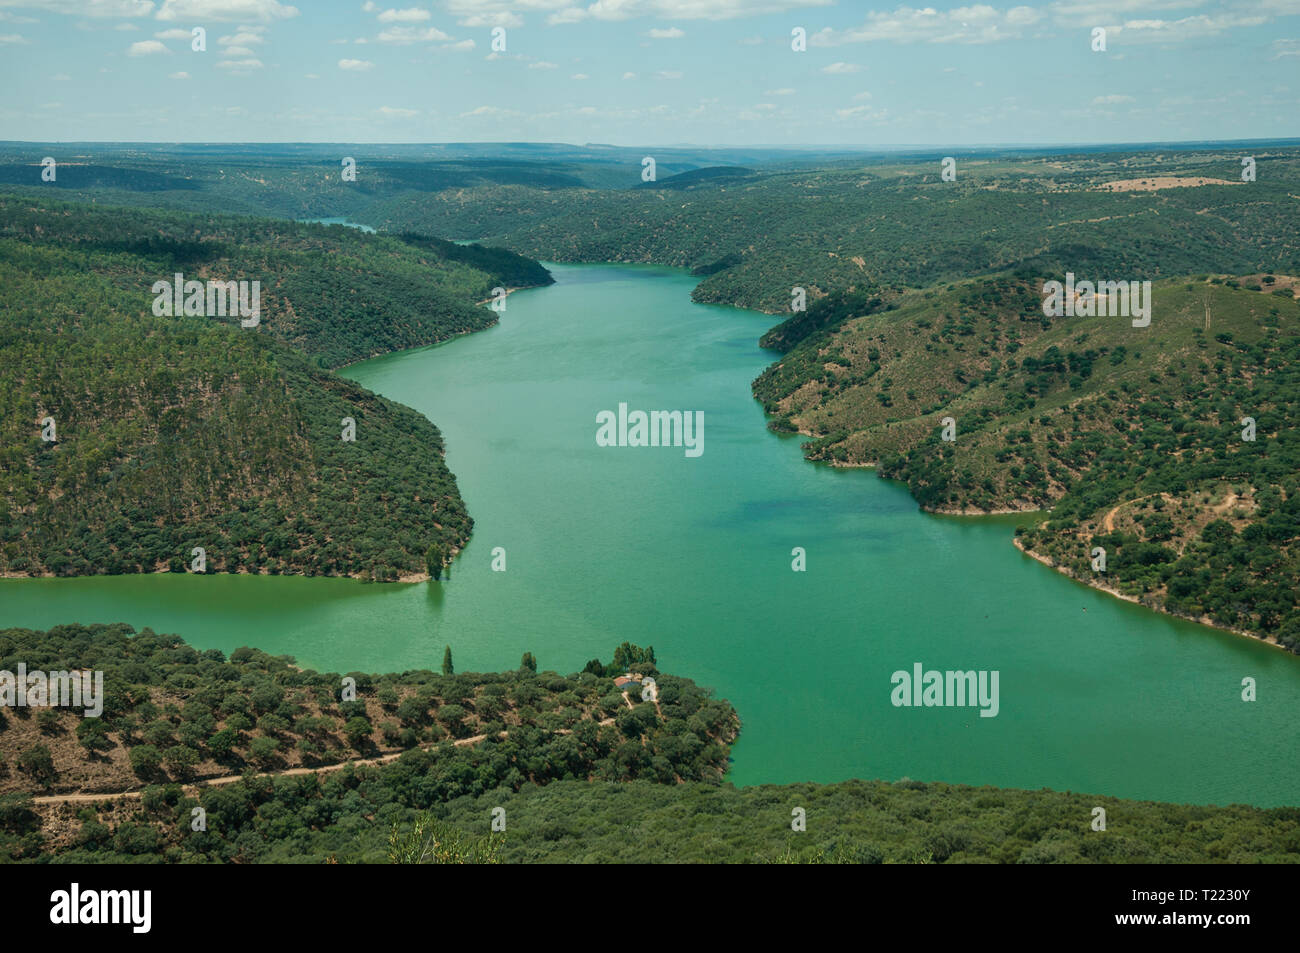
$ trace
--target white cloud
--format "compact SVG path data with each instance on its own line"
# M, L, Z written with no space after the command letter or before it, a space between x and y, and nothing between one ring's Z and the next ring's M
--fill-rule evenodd
M127 55L134 57L159 54L166 54L171 52L162 42L154 40L137 41L131 45L127 51Z
M379 108L378 112L386 117L395 118L408 118L416 116L419 114L418 110L406 108L384 106Z
M1220 34L1232 28L1258 26L1269 22L1269 17L1261 15L1242 16L1234 15L1215 16L1195 15L1176 20L1143 19L1125 21L1122 26L1114 30L1125 43L1136 42L1172 43Z
M1202 6L1205 0L1058 0L1049 5L1054 18L1059 23L1077 26L1095 26L1120 23L1128 16L1135 13L1149 15L1165 10L1189 9Z
M634 80L637 78L637 74L633 72L625 72L622 76L622 80Z
M209 21L268 22L292 18L300 13L296 7L281 3L277 0L164 0L156 16L158 20Z
M21 34L6 34L0 36L0 45L25 45L29 43Z
M222 55L229 57L252 57L256 55L252 49L245 47L232 46L227 48L222 51Z
M442 31L433 27L424 28L409 26L394 26L381 31L377 38L378 42L399 45L406 45L422 42L429 42L450 41L451 37Z
M835 119L842 121L849 120L881 121L886 118L888 114L887 110L875 108L863 105L836 110L834 114Z
M1280 39L1275 41L1273 45L1276 52L1272 59L1279 59L1285 57L1300 56L1300 40L1290 39Z
M821 72L836 75L849 74L858 72L862 69L859 65L842 62L837 62L821 68Z
M779 88L765 91L763 95L770 96L787 96L795 94L796 90L792 88Z
M458 42L443 44L441 48L457 51L469 51L474 49L477 43L472 39L467 39Z
M519 5L508 0L452 0L446 6L460 25L473 28L510 27L518 27L524 24L523 19L514 12L512 8ZM521 5L541 10L554 9L564 5L556 0L528 0Z
M686 33L677 27L667 28L668 29L656 28L651 29L645 34L652 39L674 39L684 37Z
M793 9L833 6L833 0L594 0L524 0L447 0L446 8L464 26L520 25L516 23L497 22L506 17L514 17L514 11L523 8L531 12L549 12L548 22L552 24L574 23L587 20L602 21L621 21L639 17L655 17L666 19L723 21L745 17L789 12Z
M180 72L171 73L168 78L175 80L187 80L191 78L190 73L183 71L178 71Z
M238 72L245 72L263 68L263 63L259 60L255 58L247 58L238 60L222 60L217 63L217 67Z
M1092 105L1115 105L1134 102L1134 97L1123 94L1111 94L1107 95L1094 97L1092 101Z
M530 69L546 70L558 68L558 64L547 61L535 61L537 62L530 63L528 67Z
M372 69L374 65L373 62L357 59L349 59L345 58L338 61L338 68L350 71L366 71Z
M378 16L378 21L382 23L410 23L428 21L432 15L430 11L419 8L406 8L404 9L390 9L382 11Z
M655 76L657 79L668 80L678 80L682 78L684 74L680 71L663 70L655 72Z
M49 13L99 17L143 17L151 14L156 6L152 0L4 0L4 6L17 6ZM15 22L38 22L30 17L12 17Z
M929 7L919 9L903 6L891 12L870 11L861 26L838 30L824 28L811 37L810 44L818 46L835 46L847 43L881 41L899 44L924 42L941 43L985 44L1020 37L1025 29L1040 21L1043 15L1029 6L1018 6L1002 12L984 3L942 11Z
M488 116L506 118L518 117L521 114L516 111L499 107L485 105L460 114L460 118L468 118L482 116Z
M580 7L569 6L564 8L557 12L550 15L547 20L548 24L553 25L558 25L579 22L586 18L586 11Z
M571 80L585 81L589 79L589 75L581 73L571 75Z
M190 29L183 29L177 28L153 33L154 38L160 40L184 40L188 41L192 39L192 33Z
M264 42L265 26L255 28L241 28L236 33L220 37L217 41L219 45L230 45L245 46L259 44Z

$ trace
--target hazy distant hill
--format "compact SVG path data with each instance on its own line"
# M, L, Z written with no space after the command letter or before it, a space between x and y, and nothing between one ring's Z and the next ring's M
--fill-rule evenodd
M1151 279L1197 273L1300 272L1300 150L1291 147L1258 154L1258 181L1240 183L1239 152L1107 153L1041 158L973 157L959 161L956 182L943 182L938 159L847 163L785 171L759 169L754 176L713 183L700 176L686 192L665 188L547 190L522 184L487 185L387 203L372 224L444 235L473 236L543 260L651 262L692 268L706 276L694 293L696 299L790 314L792 287L806 288L810 301L825 293L874 287L911 288L1023 268ZM1198 177L1231 184L1153 190L1142 182ZM1133 183L1126 191L1104 191L1103 185Z

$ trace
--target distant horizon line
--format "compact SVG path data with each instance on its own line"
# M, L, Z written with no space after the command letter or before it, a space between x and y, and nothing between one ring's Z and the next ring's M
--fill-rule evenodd
M578 143L561 140L448 140L444 141L276 140L248 140L232 141L141 139L117 140L85 139L62 139L0 140L0 147L42 145L131 146L196 146L219 147L258 146L295 146L444 147L456 146L495 147L540 146L598 150L686 149L703 151L756 150L800 152L820 151L868 152L926 149L1029 149L1038 150L1071 148L1111 149L1120 148L1187 146L1226 146L1252 144L1300 145L1300 137L1259 137L1253 138L1126 141L1101 142L1089 141L1065 141L1042 143L1020 142L998 142L963 144L945 143L892 143L871 145L838 143L797 145L785 144L698 144L694 143L620 144L594 142Z

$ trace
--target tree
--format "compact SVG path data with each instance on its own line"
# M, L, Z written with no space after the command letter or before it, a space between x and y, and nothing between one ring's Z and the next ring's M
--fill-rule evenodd
M537 662L535 656L530 652L525 652L521 659L520 672L526 671L536 673L537 669Z
M350 744L358 751L363 751L369 746L372 727L369 721L365 718L358 716L349 719L344 727L344 732Z
M430 545L426 553L426 568L428 573L433 580L440 580L443 572L445 558L441 548L437 543Z
M206 743L208 749L216 761L223 762L229 759L238 743L238 732L232 728L228 727L214 733L209 737Z
M438 709L437 719L455 735L462 729L462 724L467 712L465 708L456 704L447 704Z
M41 784L48 787L56 778L57 774L49 748L43 744L37 744L28 748L19 756L18 763L19 767L28 773Z
M504 833L494 832L480 838L473 838L462 834L449 824L426 813L416 819L410 831L403 835L398 824L392 826L389 837L388 858L392 864L500 864L499 854L504 844Z
M638 663L647 663L656 664L656 660L653 647L642 648L631 643L625 641L614 651L613 668L619 672L628 671L631 665Z
M79 743L91 754L98 750L106 749L112 747L112 742L108 736L108 730L100 718L83 718L77 728L76 733Z
M167 767L174 777L186 779L192 776L194 767L199 761L198 753L191 748L181 745L177 745L167 749L163 756L163 760Z
M274 764L278 755L279 745L275 739L265 736L254 738L250 745L250 757L259 767L268 768ZM370 727L367 722L367 729Z
M148 744L131 747L129 758L132 769L137 776L146 779L156 776L160 770L162 758L158 748Z
M454 674L454 669L451 650L449 645L446 644L441 668L442 674L449 676Z
M416 695L407 695L399 704L397 708L397 714L402 723L408 726L422 724L428 715L428 705Z

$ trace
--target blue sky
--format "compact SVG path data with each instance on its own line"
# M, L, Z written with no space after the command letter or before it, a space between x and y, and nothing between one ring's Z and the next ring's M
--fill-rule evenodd
M0 140L422 142L477 141L601 142L622 145L960 145L1088 143L1294 137L1300 134L1300 0L1112 0L1062 0L1039 4L909 6L872 0L522 0L438 0L419 4L313 0L0 0L0 71L7 94L0 108ZM206 30L206 52L191 50L193 27ZM1095 27L1107 29L1105 53L1091 50ZM807 50L791 50L791 30L806 31ZM494 27L505 28L505 52L491 49Z

